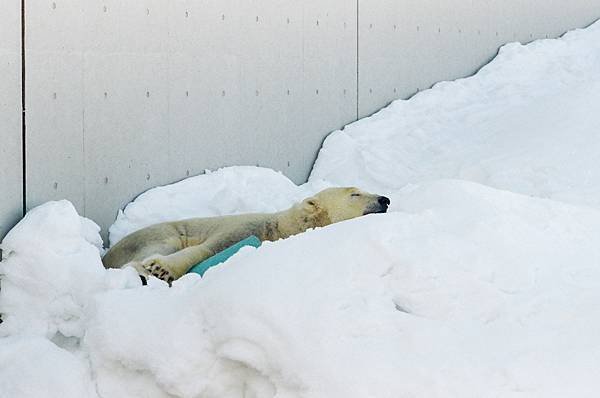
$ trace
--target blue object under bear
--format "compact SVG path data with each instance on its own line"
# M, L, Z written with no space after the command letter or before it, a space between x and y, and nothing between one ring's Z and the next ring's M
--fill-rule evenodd
M207 270L224 262L238 252L242 247L249 246L257 248L261 245L261 241L256 236L252 235L243 240L231 246L207 259L196 265L189 270L188 273L197 273L202 277Z

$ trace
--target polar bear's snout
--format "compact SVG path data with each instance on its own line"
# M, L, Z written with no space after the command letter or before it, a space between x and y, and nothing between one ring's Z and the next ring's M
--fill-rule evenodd
M364 215L376 213L386 213L391 202L390 199L384 196L379 196L376 198L377 202L370 205L365 209L364 214Z
M384 196L379 196L378 201L379 204L387 210L387 208L390 204L391 203L390 199Z
M389 206L391 202L390 199L384 196L379 196L377 199L377 200L379 207L379 211L375 211L378 213L383 213L387 212L388 206Z

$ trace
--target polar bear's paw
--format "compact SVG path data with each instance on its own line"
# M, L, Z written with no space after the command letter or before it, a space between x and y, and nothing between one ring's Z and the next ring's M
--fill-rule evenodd
M176 278L170 269L168 265L159 257L146 260L141 265L148 274L153 276L166 282L170 285Z

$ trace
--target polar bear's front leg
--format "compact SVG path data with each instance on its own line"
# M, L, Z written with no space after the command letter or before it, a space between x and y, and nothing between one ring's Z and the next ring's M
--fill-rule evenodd
M160 255L148 258L142 262L143 268L150 274L171 284L175 280L184 275L190 268L215 254L207 244L188 247L173 254L164 256Z

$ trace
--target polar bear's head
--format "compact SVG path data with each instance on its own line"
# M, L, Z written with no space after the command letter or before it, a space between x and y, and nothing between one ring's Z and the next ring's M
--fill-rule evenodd
M302 207L310 214L312 214L324 221L318 223L325 225L342 221L373 213L385 213L391 201L386 197L365 192L353 187L345 187L343 188L332 188L326 189L309 198L305 199L302 203Z

